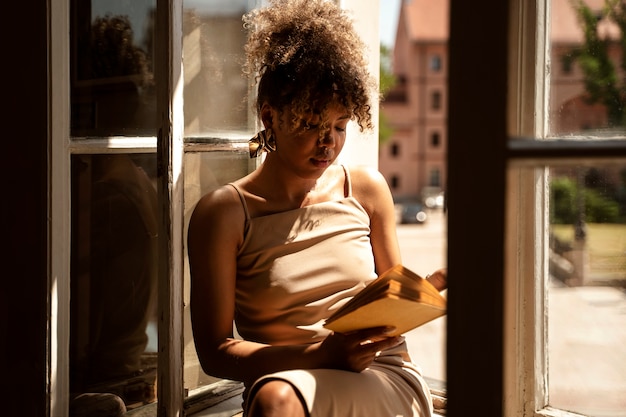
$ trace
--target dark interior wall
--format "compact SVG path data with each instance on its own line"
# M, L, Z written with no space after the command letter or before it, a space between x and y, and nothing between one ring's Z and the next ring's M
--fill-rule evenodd
M48 192L48 125L47 0L10 2L2 26L3 31L2 68L3 131L1 151L2 193L2 230L4 234L2 249L2 290L0 294L0 394L3 416L47 416L46 367L47 288Z

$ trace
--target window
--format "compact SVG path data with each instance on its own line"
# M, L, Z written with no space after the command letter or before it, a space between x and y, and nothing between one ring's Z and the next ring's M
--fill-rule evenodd
M184 134L185 152L181 162L185 168L183 212L184 243L186 240L186 228L195 205L202 195L226 183L240 178L255 168L258 161L249 159L248 139L253 136L256 129L255 117L251 104L247 101L248 85L246 79L241 76L241 65L245 40L245 32L241 30L241 15L251 7L257 7L261 2L235 1L207 2L183 0L183 76L185 88L183 93L184 103ZM192 395L213 384L220 384L220 380L204 373L200 366L195 349L189 310L190 279L186 257L184 255L183 302L183 389ZM236 389L239 384L232 384L232 389Z
M393 157L398 157L400 154L400 145L397 143L392 143L390 147L390 152Z
M431 93L431 109L434 110L440 110L441 108L441 92L439 91L435 91Z
M555 90L556 80L550 78L548 69L553 65L551 28L555 18L564 16L560 6L569 7L570 2L550 1L488 1L491 16L489 25L475 25L482 17L469 5L459 1L451 4L449 143L448 209L449 297L448 328L448 415L462 415L469 409L480 409L483 415L603 415L624 412L624 405L613 401L620 396L613 391L617 375L610 370L623 365L624 346L613 346L602 352L602 366L587 360L583 366L563 365L571 351L558 349L565 339L569 343L582 335L569 332L582 325L574 308L560 316L560 293L549 275L550 251L551 214L556 201L549 196L559 173L580 168L622 168L626 167L626 144L623 123L617 130L585 131L567 129L559 117L565 115ZM582 303L598 319L608 312L587 300ZM599 352L586 337L577 341L579 349ZM600 393L612 403L591 403L590 392ZM466 139L468 130L480 137L479 146ZM575 385L581 377L590 383L586 392ZM461 351L453 349L464 341L473 340ZM593 336L608 336L594 325ZM462 64L468 62L481 63L471 68ZM606 175L601 189L609 189ZM565 388L577 394L567 398ZM472 50L472 45L482 45L481 51ZM584 289L577 288L569 292L584 293ZM583 374L593 368L598 374ZM478 236L483 244L476 247ZM471 323L481 323L478 329Z
M441 139L440 138L440 133L438 132L432 132L430 138L430 145L433 147L439 147Z
M393 189L398 189L400 185L400 177L397 175L393 175L391 176L390 187Z
M448 416L464 416L468 410L480 410L483 416L519 415L532 416L571 411L592 415L597 405L579 404L572 411L570 400L559 393L564 369L560 363L548 360L563 340L555 339L553 331L564 327L561 317L549 314L559 308L549 278L550 231L558 232L551 221L551 192L558 172L606 192L615 182L610 171L626 167L626 149L623 125L617 130L604 129L604 119L583 120L586 131L571 130L584 102L558 100L550 104L558 79L550 80L546 70L553 64L548 32L557 0L487 0L482 9L467 1L450 4L449 144L448 207L448 258L450 279L447 347ZM183 239L185 208L182 196L182 164L196 164L206 158L215 170L203 173L190 169L194 179L225 174L214 181L224 181L235 172L222 169L228 160L238 172L250 169L241 149L242 133L228 115L215 122L219 132L206 133L213 124L203 125L203 115L188 121L178 83L182 76L182 33L175 33L174 28L183 28L181 1L157 2L156 45L153 57L157 124L123 122L108 113L100 82L134 100L150 98L141 90L127 89L141 80L137 72L103 78L70 79L77 69L68 67L71 59L70 1L64 0L50 8L50 119L52 171L50 273L53 278L49 301L49 378L50 415L68 415L70 392L71 349L76 325L74 309L70 295L89 293L75 277L93 271L91 265L83 270L80 256L92 247L70 248L70 243L90 242L98 224L92 224L98 166L110 155L120 155L152 180L156 177L159 212L165 214L159 236L170 236L169 241L159 240L158 308L164 321L159 324L158 397L162 415L182 414L189 361L183 361L184 275ZM579 346L613 362L604 363L600 370L615 370L625 356L622 349ZM85 80L93 89L70 97L70 86L75 80L80 91ZM621 265L619 256L603 258L605 265ZM609 389L620 388L620 379L604 379ZM600 387L600 392L612 400L622 398ZM476 23L484 21L484 8L490 11L489 25ZM600 306L585 298L587 309ZM159 73L171 75L161 84ZM194 30L184 35L193 38L200 33ZM206 182L196 181L198 193ZM155 126L164 127L157 139ZM136 45L144 45L136 31ZM161 122L158 114L173 118ZM164 163L154 164L154 154ZM624 329L620 321L612 330ZM188 138L189 152L182 151ZM368 16L361 7L358 16Z
M434 187L440 187L441 185L441 174L439 169L438 168L434 168L429 171L429 186Z
M573 67L573 61L570 54L566 54L568 55L563 55L561 58L562 65L561 70L564 75L568 75L572 73Z
M159 233L155 139L157 129L155 63L155 0L147 0L133 3L132 7L121 2L94 1L71 1L70 84L71 88L70 141L71 215L70 292L69 389L72 398L87 392L113 394L123 400L128 411L156 401L157 352L158 238ZM80 408L86 412L96 406L95 401L104 402L107 398L102 394L98 399L83 399Z
M439 72L441 69L442 65L441 60L441 56L438 55L434 55L430 57L429 62L429 67L431 71L435 72Z

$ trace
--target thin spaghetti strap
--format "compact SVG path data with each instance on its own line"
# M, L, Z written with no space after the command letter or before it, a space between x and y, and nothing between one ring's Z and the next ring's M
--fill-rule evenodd
M342 167L344 171L345 177L345 181L346 197L352 197L352 189L350 173L348 167L344 165L342 165Z
M228 185L232 186L235 190L239 196L240 199L243 207L246 219L246 224L250 221L250 217L248 209L245 199L242 192L238 186L232 183L228 183Z

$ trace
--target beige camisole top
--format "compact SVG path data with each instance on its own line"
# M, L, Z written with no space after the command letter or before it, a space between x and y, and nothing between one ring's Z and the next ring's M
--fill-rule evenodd
M238 254L237 266L235 323L239 334L246 340L270 344L288 344L311 343L318 341L329 333L323 326L324 320L336 309L342 305L376 276L370 239L369 216L361 205L352 195L349 171L344 167L347 195L340 200L323 202L292 210L251 218L242 192L233 184L241 199L246 216L246 229L243 243Z

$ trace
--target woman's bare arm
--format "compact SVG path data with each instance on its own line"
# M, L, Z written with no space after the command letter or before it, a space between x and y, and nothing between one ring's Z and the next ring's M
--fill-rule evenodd
M396 231L396 217L393 199L386 181L378 171L368 168L352 168L351 173L354 197L358 200L368 213L370 217L370 239L373 251L377 273L381 274L391 267L401 263L401 258Z

